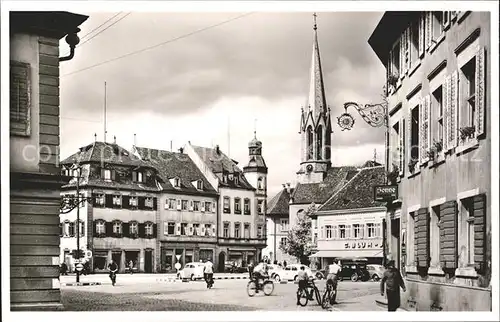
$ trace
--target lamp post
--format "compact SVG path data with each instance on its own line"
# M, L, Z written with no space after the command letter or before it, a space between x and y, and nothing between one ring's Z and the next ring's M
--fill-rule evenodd
M81 164L76 164L71 168L73 171L77 171L76 182L76 196L68 197L61 197L60 212L61 214L65 214L70 212L76 208L77 212L76 227L76 245L77 243L76 250L78 261L81 258L80 253L80 206L86 202L86 201L90 202L92 197L80 197L80 184L79 184L81 177ZM80 271L76 270L76 282L78 283L80 280Z
M373 127L385 127L385 166L386 174L389 170L389 132L388 111L386 103L370 104L366 104L363 106L354 102L346 102L344 105L345 112L338 117L338 124L342 130L351 130L355 122L354 118L346 111L350 107L354 107L356 110L362 117L364 121ZM385 217L382 221L382 227L383 261L382 263L385 267L386 261L386 229L387 225ZM388 184L387 174L384 178L384 184Z

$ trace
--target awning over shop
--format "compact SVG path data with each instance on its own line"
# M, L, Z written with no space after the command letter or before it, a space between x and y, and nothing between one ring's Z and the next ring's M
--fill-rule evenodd
M378 250L321 250L310 256L310 257L325 258L349 257L378 257L383 258L383 250Z

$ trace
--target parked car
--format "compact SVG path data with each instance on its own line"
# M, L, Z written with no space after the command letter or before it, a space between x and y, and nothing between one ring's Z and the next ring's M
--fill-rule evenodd
M224 272L231 273L243 273L248 272L248 267L244 267L236 265L236 263L228 261L225 262Z
M281 281L282 275L284 275L280 272L283 270L279 265L273 264L267 264L268 267L269 277L277 282ZM259 264L255 266L254 271L259 270L260 270L263 264L261 263L259 263Z
M367 269L366 259L356 258L338 258L341 262L342 269L338 275L339 281L345 280L358 281L358 280L365 281L369 280L372 276L370 274ZM321 280L326 278L328 274L327 267L323 269L319 270L314 273L317 279Z
M281 270L279 274L280 280L292 280L296 281L298 274L298 272L302 266L305 267L305 270L309 276L315 276L311 269L305 265L301 264L290 264L285 267L285 268Z
M385 271L385 269L382 265L374 264L369 264L371 265L367 265L367 269L372 280L377 281L378 281L382 278Z
M178 276L179 278L184 279L192 279L190 280L203 279L204 277L204 263L198 262L190 262L185 265L184 268L179 271Z

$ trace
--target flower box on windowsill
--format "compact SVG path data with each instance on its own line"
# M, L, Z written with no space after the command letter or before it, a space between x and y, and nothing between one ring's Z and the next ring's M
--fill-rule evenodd
M445 162L445 155L443 151L436 153L434 159L430 161L429 166L429 168L436 167L441 164Z
M460 141L463 142L468 141L466 140L470 139L474 138L475 134L475 127L473 126L465 126L467 127L462 127L459 129L460 135Z
M419 167L417 165L418 162L413 160L410 160L408 164L408 169L410 173L411 174L415 174L415 173Z
M465 142L461 144L455 148L455 153L458 155L465 153L471 150L475 149L479 147L479 142L477 138L471 138L473 139L469 139Z

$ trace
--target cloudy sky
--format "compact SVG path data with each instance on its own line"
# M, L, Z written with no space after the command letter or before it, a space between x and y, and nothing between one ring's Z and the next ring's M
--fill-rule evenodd
M91 17L81 26L81 45L77 47L75 59L61 64L61 158L65 158L80 147L93 141L95 132L98 140L103 140L104 82L107 82L107 139L111 142L116 135L117 143L128 149L132 146L135 132L138 146L170 150L171 140L175 151L189 140L194 145L210 146L219 145L223 151L244 166L248 159L247 143L252 139L255 123L258 137L263 143L263 153L269 169L269 195L276 193L284 182L294 182L300 161L300 137L298 133L301 107L305 103L308 87L313 35L311 13L243 13L172 13L114 12L99 13L78 11ZM318 33L327 101L335 118L343 112L343 102L350 101L365 103L380 102L385 75L384 68L367 42L383 12L318 12ZM356 111L352 109L356 122L353 131L341 131L335 122L332 137L334 164L360 164L373 157L375 147L379 160L383 160L383 128L375 129L364 123ZM166 44L120 59L115 58L162 43ZM61 56L65 55L69 48L63 39L61 43ZM102 28L89 33L111 18Z

